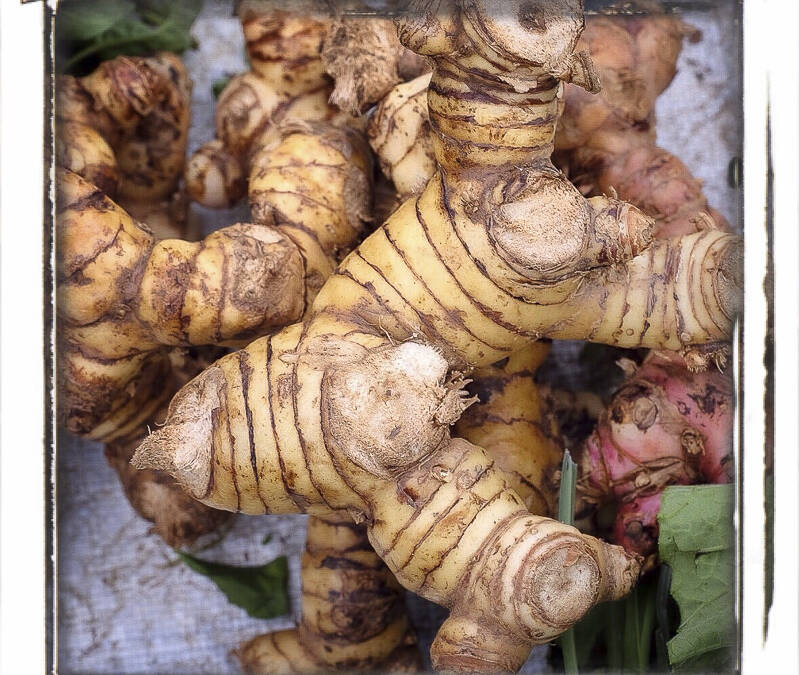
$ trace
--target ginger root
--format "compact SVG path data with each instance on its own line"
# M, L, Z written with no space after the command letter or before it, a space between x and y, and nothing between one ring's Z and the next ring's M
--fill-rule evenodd
M623 596L637 577L638 563L615 548L527 510L509 478L483 450L448 433L466 405L457 378L446 378L451 367L485 366L506 357L543 335L650 344L703 342L726 332L735 307L736 239L725 235L684 240L670 248L650 246L652 222L632 207L608 198L584 199L548 161L559 110L558 96L563 78L595 87L587 57L570 53L582 28L582 14L569 3L551 3L539 2L544 29L531 32L523 23L503 24L511 8L473 4L438 14L402 17L399 34L405 45L435 60L429 104L438 171L420 197L408 201L340 265L320 291L306 319L221 360L183 388L171 403L167 423L139 446L133 464L167 470L206 504L250 513L323 512L345 509L368 527L370 541L403 586L452 609L433 646L434 666L445 669L517 669L533 646L559 634L598 601ZM675 287L707 286L703 307L673 296ZM485 122L473 125L455 124L467 113ZM679 263L682 255L705 262L687 266Z
M309 125L283 127L274 144L258 155L253 183L253 211L260 224L238 224L219 230L197 243L175 240L158 241L104 194L72 172L63 171L58 174L59 203L57 221L59 254L58 304L61 346L61 419L71 431L107 441L124 435L152 416L165 399L160 385L168 370L168 347L210 344L237 344L300 319L340 254L358 239L371 208L371 164L366 147L355 131Z
M56 155L56 165L76 173L98 188L128 211L147 216L156 214L151 223L157 228L180 226L185 218L185 205L175 196L184 166L189 124L191 84L182 61L174 54L162 52L146 58L120 56L100 64L96 70L84 77L61 76L58 81Z
M453 610L433 650L438 667L451 668L468 663L452 645L468 641L489 662L513 671L521 665L532 645L548 641L580 617L595 602L624 595L637 576L637 563L618 549L579 533L575 529L529 513L520 497L510 487L512 481L482 449L450 436L448 428L466 404L456 382L447 382L448 363L432 348L411 341L398 345L335 317L321 325L297 324L222 359L183 388L171 403L166 425L153 433L138 449L132 463L169 471L200 500L213 506L253 513L307 512L322 515L330 509L345 509L368 527L370 542L403 586ZM344 328L343 338L331 334Z
M333 85L325 73L321 57L322 45L330 20L324 3L311 1L293 2L290 9L274 0L242 0L237 9L244 34L250 70L231 79L218 98L215 116L216 138L203 146L189 159L185 174L187 190L192 199L210 208L232 206L246 194L251 159L262 148L271 144L277 123L291 118L312 121L331 120L339 111L327 103Z
M302 619L298 628L257 636L235 650L245 672L280 674L365 670L419 672L421 664L404 610L404 590L369 544L365 527L353 523L348 514L332 514L309 518L305 553L302 557Z

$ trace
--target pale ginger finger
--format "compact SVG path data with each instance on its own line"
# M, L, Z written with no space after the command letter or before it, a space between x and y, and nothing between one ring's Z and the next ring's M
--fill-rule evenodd
M249 72L233 78L218 99L215 117L217 144L210 142L188 160L186 171L187 189L194 200L211 208L233 205L242 196L240 176L248 176L250 167L249 162L252 153L274 140L274 127L282 120L295 118L305 120L330 120L336 111L327 104L329 87L325 82L320 87L288 99L276 93L264 80L253 73Z
M317 293L338 262L360 238L371 215L373 185L371 156L362 135L354 130L321 123L295 121L282 124L277 131L281 140L262 149L253 159L248 191L252 216L255 223L269 224L295 244L303 262L304 270L303 315L310 306Z
M168 83L154 66L144 58L121 56L101 63L90 75L79 78L64 76L60 77L57 104L57 114L60 119L85 124L95 129L113 147L139 124L141 120L152 112L166 93Z
M538 515L552 516L557 512L558 476L563 452L554 418L549 414L533 377L536 370L549 352L549 344L541 342L515 353L500 363L478 369L468 375L472 381L467 389L480 400L468 408L454 426L454 433L476 445L486 448L498 464L512 479L512 487L523 499L528 509Z
M191 84L181 60L173 54L163 52L147 58L120 57L104 62L89 75L82 78L63 76L59 79L57 106L57 164L77 173L124 205L164 201L175 191L183 170L189 121L189 104Z
M241 21L249 63L254 73L266 82L278 95L292 97L317 89L330 81L326 78L321 58L322 45L330 22L330 5L323 0L297 0L288 7L279 0L242 0L237 7L237 13Z
M398 85L381 100L369 122L368 129L370 144L378 159L383 174L393 182L402 200L420 193L436 169L436 164L427 112L427 88L432 74L424 74L410 81Z
M193 154L186 166L185 175L187 190L194 200L210 208L223 208L235 205L246 193L247 185L243 163L236 155L226 150L224 143L220 139L215 138L202 146Z
M215 114L215 139L203 146L188 160L185 171L187 190L193 200L210 208L231 206L244 196L252 157L276 138L275 128L284 119L331 120L337 111L327 103L333 85L325 73L321 58L322 43L329 23L327 7L311 1L288 8L271 0L248 0L237 5L251 69L232 78L218 98Z
M302 619L298 628L255 637L239 647L236 653L245 671L253 673L299 673L360 670L375 671L390 667L396 658L407 662L416 671L422 667L404 611L404 591L369 544L365 527L354 524L348 514L333 514L309 518L306 547L302 557ZM408 658L415 653L415 659Z

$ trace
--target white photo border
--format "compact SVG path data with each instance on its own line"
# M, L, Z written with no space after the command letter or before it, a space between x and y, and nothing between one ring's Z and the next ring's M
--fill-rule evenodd
M799 142L799 4L793 0L743 0L745 296L743 319L733 360L740 382L737 439L740 472L736 525L739 531L738 609L742 672L799 672L799 321ZM2 0L0 9L0 326L0 672L56 672L56 550L55 541L52 346L52 277L54 266L52 239L52 119L46 115L52 90L50 29L55 0ZM767 635L763 637L766 597L764 508L765 492L764 443L771 413L774 419L774 592ZM767 382L764 358L770 300L774 324L773 411L764 410ZM769 255L773 264L773 297L764 290ZM771 249L765 232L772 227Z

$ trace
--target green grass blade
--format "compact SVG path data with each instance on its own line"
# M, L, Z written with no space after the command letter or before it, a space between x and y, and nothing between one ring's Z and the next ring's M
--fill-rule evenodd
M563 524L574 525L574 509L576 493L577 467L567 449L564 454L561 472L561 480L559 494L558 518ZM559 642L563 654L564 666L564 672L568 674L578 674L578 665L574 629L570 628L560 637Z

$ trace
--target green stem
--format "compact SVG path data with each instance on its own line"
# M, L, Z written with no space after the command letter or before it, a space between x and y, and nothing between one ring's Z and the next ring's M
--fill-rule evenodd
M568 525L574 525L574 510L576 491L577 468L567 449L564 454L561 472L561 480L559 494L558 519ZM578 667L574 629L570 628L560 637L559 642L563 655L565 673L577 675Z
M638 593L636 588L624 601L624 637L623 658L625 670L630 670L634 672L640 672L640 665L638 661L639 625L639 612Z
M643 611L640 621L641 629L640 627L638 650L638 664L641 672L645 672L649 667L652 638L655 619L656 587L653 585L646 588Z
M670 567L665 564L661 564L656 591L656 601L655 608L657 628L655 632L655 640L656 654L658 666L662 671L667 671L669 666L667 644L666 644L670 636L670 629L668 613L669 592L670 592L672 572Z
M624 651L623 644L624 618L623 601L614 601L609 604L609 620L606 631L606 639L608 666L609 672L614 673L621 673L624 668Z

